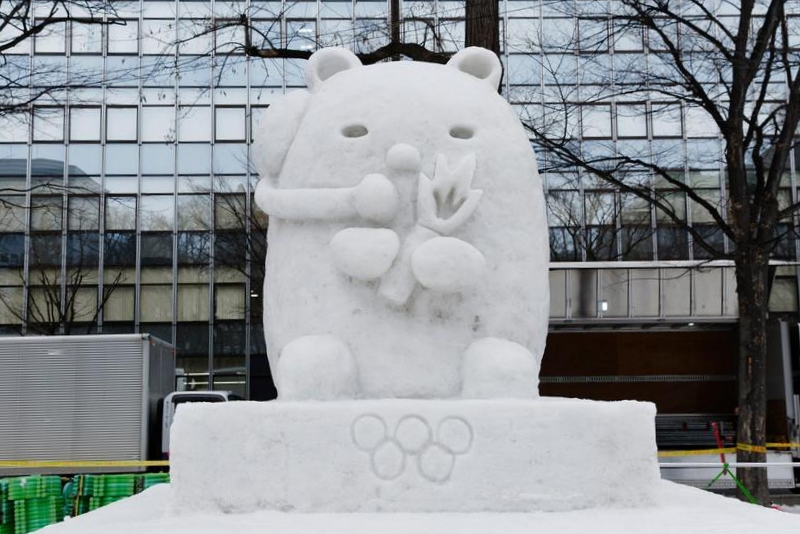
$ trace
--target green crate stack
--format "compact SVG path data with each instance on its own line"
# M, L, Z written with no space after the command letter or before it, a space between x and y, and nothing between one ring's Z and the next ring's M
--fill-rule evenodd
M135 488L135 493L139 493L155 485L165 483L169 483L169 473L150 473L146 474L140 475L137 478Z
M117 497L127 497L134 494L136 474L122 474L120 475L104 475L92 477L91 481L92 489L92 496L96 498Z
M14 534L13 501L8 499L8 481L5 479L0 479L0 534Z
M73 517L85 513L89 511L89 502L93 492L92 475L76 475L64 486L63 495L65 502L64 515Z
M8 479L8 499L14 501L60 496L62 491L61 486L61 478L57 476L29 476Z
M63 516L63 498L61 494L61 479L57 476L30 476L4 479L0 483L0 534L26 534L61 520Z
M14 501L14 511L15 527L14 534L25 534L37 530L61 520L64 505L62 497L58 496L52 497L43 497L31 499L18 500Z

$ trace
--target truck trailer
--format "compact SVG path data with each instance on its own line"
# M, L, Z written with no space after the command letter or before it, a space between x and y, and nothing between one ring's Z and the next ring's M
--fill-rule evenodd
M110 462L161 459L162 400L175 388L175 351L172 345L147 334L115 335L0 337L0 461L61 461L65 462L98 461ZM37 466L0 470L0 477L20 474L64 474L76 470L59 466ZM80 467L80 473L142 471L143 467Z

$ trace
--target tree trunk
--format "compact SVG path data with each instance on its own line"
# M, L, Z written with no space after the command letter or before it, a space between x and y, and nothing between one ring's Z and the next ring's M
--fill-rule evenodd
M465 46L479 46L490 50L496 54L500 55L499 22L500 24L499 5L498 0L466 0L465 11L466 26L465 29Z
M737 440L737 462L765 462L766 426L766 326L768 301L767 288L768 253L752 245L736 253L736 272L739 316L738 417ZM762 506L768 504L769 495L766 468L739 468L736 475Z

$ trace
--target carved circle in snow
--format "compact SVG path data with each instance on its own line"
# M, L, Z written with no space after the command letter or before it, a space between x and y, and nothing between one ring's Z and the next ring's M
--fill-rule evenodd
M528 136L509 104L497 93L502 67L498 57L485 49L467 48L454 55L447 65L413 62L394 62L365 66L348 50L334 48L317 51L306 65L307 90L287 94L270 106L258 127L253 157L260 176L254 200L270 217L264 293L264 326L279 398L451 398L461 396L467 376L469 396L536 396L536 384L496 387L514 376L530 377L530 370L538 371L547 329L549 298L548 262L549 252L544 197ZM505 340L510 346L498 356L477 341L488 338ZM346 373L331 373L326 362L338 362L347 368ZM470 359L464 354L474 345Z

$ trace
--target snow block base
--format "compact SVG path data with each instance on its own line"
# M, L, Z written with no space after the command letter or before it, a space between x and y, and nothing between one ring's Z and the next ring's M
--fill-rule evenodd
M307 512L397 512L558 511L596 507L653 505L659 478L654 426L655 405L634 401L612 402L544 398L535 400L379 400L373 401L186 404L179 409L171 434L172 510L220 510L226 512L247 512L266 509Z

